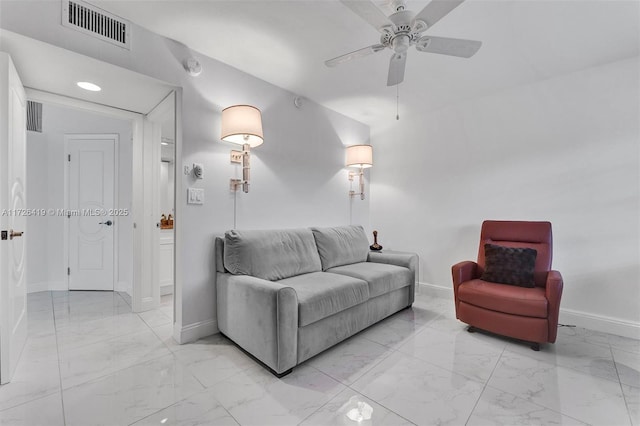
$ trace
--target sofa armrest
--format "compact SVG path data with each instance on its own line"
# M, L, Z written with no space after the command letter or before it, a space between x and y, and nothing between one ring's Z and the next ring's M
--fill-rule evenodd
M226 273L217 273L217 313L219 330L278 374L293 368L297 363L298 301L295 289L277 283L246 275L234 275Z
M546 296L548 303L548 318L549 330L548 332L549 342L554 343L557 336L557 329L559 314L560 303L563 289L563 279L560 272L553 270L548 272L546 283Z
M415 297L415 284L419 277L419 259L417 254L406 252L398 252L388 251L384 252L380 251L370 251L368 255L367 261L370 262L390 264L407 268L412 271L414 278L411 285L409 300L409 305L413 304Z

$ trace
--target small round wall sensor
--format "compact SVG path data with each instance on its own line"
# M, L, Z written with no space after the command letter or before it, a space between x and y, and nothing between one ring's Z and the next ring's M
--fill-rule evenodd
M202 66L198 60L194 58L191 58L186 61L185 68L190 75L195 77L200 75L202 72Z

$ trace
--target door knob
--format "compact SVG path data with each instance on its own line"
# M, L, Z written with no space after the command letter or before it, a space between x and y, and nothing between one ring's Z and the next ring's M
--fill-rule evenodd
M114 223L110 220L105 221L107 222L99 222L99 224L103 224L109 226L110 226Z
M16 237L20 237L25 233L21 231L19 231L10 230L9 237L10 240L12 240Z

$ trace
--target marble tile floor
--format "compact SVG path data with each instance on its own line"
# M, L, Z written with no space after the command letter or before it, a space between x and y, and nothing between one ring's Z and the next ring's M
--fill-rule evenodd
M452 301L430 293L418 293L412 309L404 310L296 367L292 373L279 380L219 334L188 345L177 345L172 338L172 296L164 296L160 309L139 314L132 313L127 294L105 292L43 292L29 294L29 338L13 381L0 387L0 425L323 425L521 425L640 425L640 341L578 328L560 328L558 341L536 353L523 343L483 333L468 333L464 325L455 319Z

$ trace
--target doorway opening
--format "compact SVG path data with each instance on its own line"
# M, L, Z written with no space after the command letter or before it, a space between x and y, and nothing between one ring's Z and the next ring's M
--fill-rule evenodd
M32 228L44 232L30 232L32 257L48 258L45 264L50 268L28 278L28 291L59 290L110 290L120 292L136 312L159 308L161 292L175 295L175 251L172 246L170 255L160 262L161 198L166 197L163 205L175 226L176 95L173 90L159 105L146 115L28 89L27 96L30 101L42 102L43 134L28 135L27 184L34 184L35 193L28 203L54 213L51 217L34 217ZM159 266L170 264L170 278L161 283ZM62 129L55 132L48 131L48 114ZM174 159L162 167L161 156ZM44 245L41 236L51 234ZM154 218L144 217L152 211ZM169 313L169 306L164 306L165 313ZM175 317L172 311L170 316L173 322ZM162 169L167 176L163 181ZM44 199L37 193L46 194ZM174 310L174 299L170 309Z

